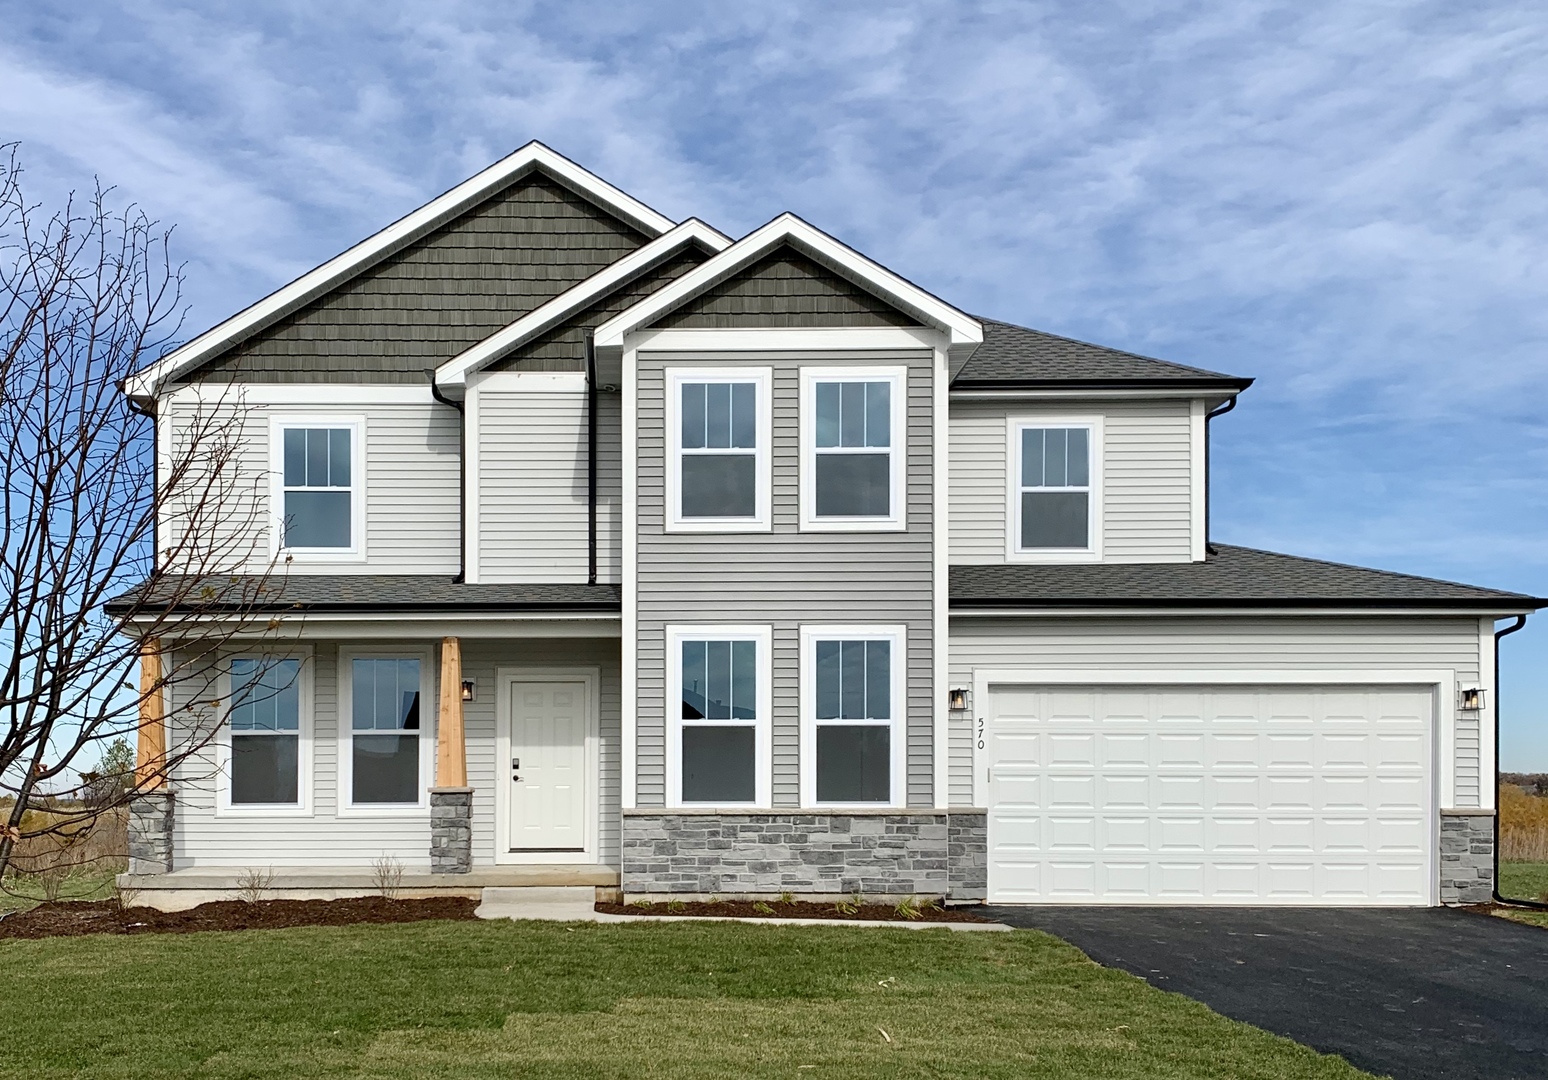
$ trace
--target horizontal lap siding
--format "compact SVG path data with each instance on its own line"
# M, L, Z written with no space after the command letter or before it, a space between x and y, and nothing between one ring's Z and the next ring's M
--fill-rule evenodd
M698 354L688 359L649 353L638 362L638 692L637 788L640 806L661 806L665 800L665 625L678 622L756 623L773 626L773 797L776 806L799 806L799 626L818 623L902 623L908 625L907 789L910 805L932 804L932 598L931 353L911 352L855 359L828 354L800 359L819 366L874 363L908 366L907 531L899 533L803 533L799 531L799 364L793 357L753 360ZM717 535L664 532L665 435L664 430L665 368L692 365L773 367L772 533Z
M366 560L358 562L309 562L300 558L284 567L286 574L456 573L459 567L459 420L454 410L435 404L407 404L271 406L242 403L239 391L231 400L215 405L176 404L172 409L173 445L178 446L189 430L204 432L222 428L238 439L236 479L227 492L222 511L204 518L204 531L217 537L222 565L204 568L211 572L260 572L269 560L269 505L271 485L270 420L272 416L364 417L365 425ZM169 499L169 523L175 531L179 526L179 494ZM200 435L201 445L209 445L208 435Z
M1073 404L952 402L950 426L950 561L963 565L1006 562L1008 486L1012 465L1008 458L1008 423L1011 416L1102 415L1104 428L1103 555L1106 561L1141 562L1188 561L1191 557L1191 435L1189 402L1175 401Z
M1161 671L1212 669L1290 670L1303 669L1453 669L1461 683L1476 682L1479 675L1478 624L1474 619L1285 618L1197 619L1001 619L953 618L950 651L951 685L971 687L974 669L1091 668L1096 682L1102 669L1154 669ZM972 716L953 716L950 735L950 792L953 805L972 805ZM1457 726L1457 805L1478 805L1477 720L1459 720ZM982 715L987 703L973 702L973 710Z
M215 753L211 747L181 768L173 779L177 797L175 866L367 866L383 855L394 856L411 869L429 869L429 810L385 817L338 815L338 642L317 644L312 667L314 694L312 778L313 812L308 816L216 813ZM621 691L618 642L578 639L565 641L463 642L463 674L478 681L478 700L464 704L468 781L473 788L473 856L476 867L495 863L495 785L505 779L495 760L496 666L549 664L594 665L600 667L600 862L618 865L620 836L620 743ZM431 646L432 665L422 692L432 705L438 700L438 641L413 642L415 647ZM427 753L435 753L433 724L422 735ZM187 730L174 709L174 746L177 730ZM198 690L190 683L188 693L174 696L177 704Z
M539 391L478 388L478 514L479 580L486 583L583 583L587 580L589 553L586 393L578 384L576 390ZM619 579L621 479L620 406L618 394L598 394L598 581L615 584Z

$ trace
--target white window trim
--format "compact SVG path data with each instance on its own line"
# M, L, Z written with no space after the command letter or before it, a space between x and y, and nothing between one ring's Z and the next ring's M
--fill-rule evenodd
M271 558L292 558L295 562L318 563L358 563L366 560L365 510L366 496L366 418L358 415L286 413L271 415L269 429L270 457L270 511L269 545ZM284 430L292 428L348 428L351 432L351 547L347 549L323 548L287 548L283 546L284 526Z
M772 807L772 627L768 625L712 625L673 625L666 627L666 779L667 806L677 808L729 807L767 809ZM681 648L684 640L729 641L752 641L756 643L756 675L757 679L755 733L755 800L750 803L709 803L685 802L682 797L681 733L685 723L681 716L682 685ZM687 726L717 726L733 723L729 721L687 722Z
M220 705L225 714L213 740L216 760L216 814L223 817L313 817L313 735L314 723L313 652L309 645L297 645L281 651L237 650L221 654L219 660L220 670L217 683ZM231 800L231 741L230 712L232 700L230 661L250 657L260 657L273 660L299 660L300 668L297 678L298 716L298 804L234 804Z
M434 663L430 647L381 645L369 647L339 648L336 674L338 707L337 738L337 814L351 817L397 817L426 815L429 807L429 788L433 786L438 735L438 665ZM356 804L352 802L353 729L352 724L352 661L356 659L418 659L421 664L419 801L411 804Z
M1006 435L1006 555L1007 561L1029 563L1094 562L1101 560L1103 547L1103 494L1105 467L1105 448L1102 416L1097 415L1050 414L1008 417ZM1026 428L1071 428L1086 427L1090 433L1090 468L1088 532L1088 547L1076 549L1021 549L1019 545L1021 533L1020 432Z
M836 531L881 532L906 530L906 486L908 442L906 424L907 368L899 366L868 366L828 367L803 366L800 372L801 448L800 471L800 530L805 531ZM818 382L888 381L891 385L890 412L890 514L885 517L818 517L815 512L816 494L816 387Z
M903 625L803 625L800 629L800 713L800 790L802 806L814 808L897 808L907 806L907 769L908 707L907 697L908 643L907 627ZM893 716L887 721L865 720L824 721L823 724L889 726L891 730L891 801L887 802L819 802L816 796L816 730L819 724L815 716L816 662L816 642L832 640L886 640L891 642L891 699Z
M772 369L767 367L675 368L665 370L665 418L667 437L665 532L731 533L772 531L771 501ZM681 460L680 385L686 382L734 382L751 383L756 387L755 474L757 487L754 518L685 518L681 516Z

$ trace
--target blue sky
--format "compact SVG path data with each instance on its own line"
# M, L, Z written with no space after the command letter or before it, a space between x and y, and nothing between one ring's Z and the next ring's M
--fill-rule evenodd
M737 236L788 208L968 310L1260 380L1215 431L1215 538L1225 541L1548 594L1548 424L1548 267L1548 8L1533 3L1059 4L522 4L418 3L53 5L0 0L0 139L20 139L36 195L87 185L95 173L178 230L177 252L188 262L191 331L218 320L532 138L541 139L676 219L692 213ZM1505 645L1503 758L1506 768L1548 770L1548 613Z

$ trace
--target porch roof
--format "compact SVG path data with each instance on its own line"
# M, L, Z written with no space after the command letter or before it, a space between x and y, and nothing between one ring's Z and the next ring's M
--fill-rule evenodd
M450 612L621 612L620 586L559 583L515 584L460 584L443 575L299 575L267 577L234 575L202 578L165 578L133 588L106 603L108 614L125 615L140 609L210 615L233 612L260 613L445 611Z

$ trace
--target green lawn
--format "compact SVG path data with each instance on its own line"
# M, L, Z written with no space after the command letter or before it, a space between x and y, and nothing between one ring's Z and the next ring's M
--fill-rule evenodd
M1502 861L1500 865L1500 876L1499 891L1502 897L1542 901L1548 892L1548 862L1532 862Z
M1042 934L772 927L732 924L632 925L426 922L406 925L0 942L7 991L0 998L0 1077L416 1077L936 1077L1273 1078L1366 1076L1342 1061L1220 1016L1186 998L1155 990L1127 974L1098 967L1073 948Z

